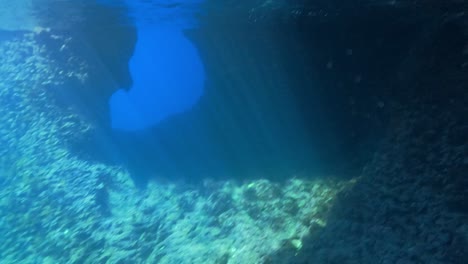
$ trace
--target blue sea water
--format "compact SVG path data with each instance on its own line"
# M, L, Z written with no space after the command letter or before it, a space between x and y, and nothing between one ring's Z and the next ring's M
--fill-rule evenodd
M127 131L142 130L153 127L163 120L171 116L188 110L196 104L203 93L205 78L204 67L195 45L185 35L183 31L196 26L195 16L200 8L201 1L162 1L146 2L130 1L124 2L128 7L132 22L135 26L137 39L132 56L129 62L129 69L133 84L128 93L124 90L117 90L109 100L112 128ZM112 5L112 1L106 4Z
M468 7L461 1L426 1L370 1L202 0L32 0L0 1L0 235L0 263L240 263L465 263L468 256L466 214L466 124L466 84Z
M163 120L176 114L189 110L197 103L203 92L205 76L202 62L196 48L184 35L182 29L175 27L154 28L137 28L137 42L129 66L133 84L128 93L123 90L116 91L109 100L112 128L114 129L131 131L154 127Z
M23 1L16 6L32 25L8 23L1 33L0 51L2 55L0 99L2 103L0 141L3 147L0 161L1 211L0 231L4 234L0 251L0 263L227 263L254 263L279 248L282 240L306 235L308 227L301 223L318 208L326 208L341 185L320 180L313 183L294 178L297 173L304 173L307 162L313 160L299 113L295 106L274 47L269 47L271 30L261 31L257 42L256 31L244 22L240 29L227 20L218 25L206 19L208 10L219 10L219 5L198 1ZM298 217L290 222L287 211L296 196L309 201L308 205L292 213ZM286 189L281 190L275 180L287 181ZM271 215L266 208L277 208L277 213ZM236 40L227 37L231 32Z

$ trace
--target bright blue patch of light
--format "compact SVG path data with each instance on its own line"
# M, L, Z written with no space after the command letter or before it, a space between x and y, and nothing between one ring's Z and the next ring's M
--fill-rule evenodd
M120 89L111 96L109 103L112 129L127 131L137 131L152 127L171 116L188 110L195 105L203 93L205 77L203 64L196 48L190 40L183 34L183 29L189 28L188 24L180 24L174 21L172 27L167 20L160 24L154 21L145 24L146 18L142 13L142 17L135 17L135 25L137 29L137 41L133 55L129 63L129 67L133 82L133 86L127 91ZM179 5L167 5L166 9L159 2L155 1L158 5L153 2L153 8L161 9L161 13L169 14L176 9L180 9ZM143 2L133 1L131 7L133 13L138 14L144 11L149 2ZM189 0L188 3L193 4L201 0ZM180 12L181 17L188 17L186 13ZM159 21L163 22L162 16Z
M130 71L133 81L133 85L129 91L119 90L113 94L110 100L111 120L112 128L120 130L135 131L151 127L170 116L179 113L189 110L198 100L203 93L205 75L202 62L194 45L186 38L181 30L169 28L149 28L138 29L138 38L133 56L129 64Z

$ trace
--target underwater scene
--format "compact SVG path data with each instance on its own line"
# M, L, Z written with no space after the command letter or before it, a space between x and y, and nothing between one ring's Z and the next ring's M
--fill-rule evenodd
M0 264L102 263L106 264L179 263L198 264L463 264L468 263L468 0L53 0L0 0Z

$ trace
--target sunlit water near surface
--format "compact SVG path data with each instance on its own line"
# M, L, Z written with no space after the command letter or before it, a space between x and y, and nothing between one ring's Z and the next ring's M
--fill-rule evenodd
M151 28L137 28L137 43L129 64L129 68L133 83L128 93L123 90L116 91L109 100L112 128L122 130L138 131L153 127L163 120L175 114L189 110L197 103L203 92L205 76L202 62L195 47L183 34L182 29L175 27Z
M466 263L468 234L466 198L467 131L466 118L468 101L467 82L468 7L462 1L428 2L374 0L339 3L332 1L216 1L212 0L160 1L105 0L87 1L20 0L13 2L0 0L0 187L0 263L414 263Z

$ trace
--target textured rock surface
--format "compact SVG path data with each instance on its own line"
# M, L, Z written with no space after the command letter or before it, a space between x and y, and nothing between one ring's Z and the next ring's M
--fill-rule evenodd
M361 178L354 187L339 198L330 216L327 227L307 239L301 252L295 256L286 249L273 258L271 263L464 263L468 256L468 213L466 202L468 197L467 158L467 130L465 114L468 110L466 106L466 97L455 99L453 103L461 107L456 111L450 111L434 104L427 108L427 104L419 101L416 111L402 115L404 121L395 128L394 134L389 136L382 148L364 170Z
M269 259L268 263L465 263L468 258L468 213L466 202L468 195L468 145L468 122L466 118L468 112L467 62L467 44L465 6L457 6L456 1L444 2L447 13L443 15L433 8L442 2L415 7L410 2L396 1L395 8L406 7L400 10L425 10L433 13L437 19L433 25L426 24L426 32L414 45L397 68L398 76L383 108L390 116L387 131L380 146L372 159L365 166L355 186L339 196L330 216L326 227L303 241L303 247L299 252L291 247L285 247Z
M345 181L319 179L308 181L293 178L281 185L265 180L252 181L241 184L230 182L208 182L197 188L183 185L150 183L145 190L136 189L125 169L85 160L75 155L67 146L86 137L94 125L86 121L71 108L58 106L56 96L71 83L87 81L87 64L75 57L66 44L72 40L42 30L1 44L0 53L8 55L2 57L0 74L3 81L0 86L1 118L0 140L2 144L0 174L1 183L0 196L0 228L4 241L0 246L0 258L8 263L228 263L257 263L284 244L291 244L299 249L311 226L317 229L325 225L327 214L337 194L349 186ZM57 52L68 59L57 63ZM51 38L64 45L50 45Z
M467 120L466 53L461 53L466 42L449 41L452 45L444 45L450 34L443 27L430 37L430 41L423 39L420 46L408 55L401 68L408 94L397 100L385 102L383 109L389 113L392 121L380 147L359 178L349 182L292 179L281 185L262 180L239 184L231 182L207 182L200 189L174 184L149 183L147 190L137 190L124 169L90 161L75 156L67 146L93 131L93 125L71 109L55 105L55 98L68 83L79 84L87 80L88 66L66 49L70 39L47 32L32 34L0 44L0 80L0 197L0 231L4 242L0 246L0 258L7 263L257 263L264 261L268 263L465 263L468 258L467 157L468 127ZM414 65L418 61L424 61L423 65Z

